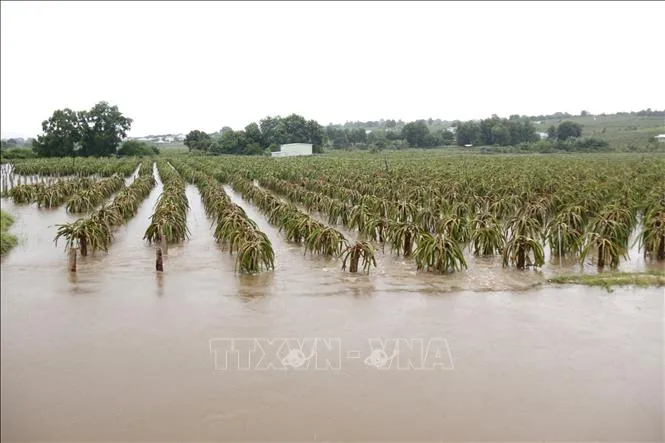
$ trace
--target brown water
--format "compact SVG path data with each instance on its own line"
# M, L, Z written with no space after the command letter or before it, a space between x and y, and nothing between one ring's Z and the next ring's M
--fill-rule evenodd
M548 287L546 275L560 271L558 266L548 266L540 273L502 270L499 261L470 259L470 271L442 277L415 272L414 262L378 253L378 267L370 276L342 274L339 263L303 254L303 248L288 244L257 210L226 189L272 239L276 254L276 271L252 277L234 275L234 259L216 246L196 188L188 185L190 242L170 248L163 275L154 273L154 249L141 240L161 188L159 183L129 225L120 229L110 252L79 260L79 272L73 277L66 272L66 256L61 245L53 247L54 224L73 219L62 209L47 211L2 201L2 207L17 216L14 231L22 243L2 261L1 437L3 441L509 441L663 441L663 309L665 294L662 288L603 290L578 286ZM303 347L303 354L317 356L300 370L281 365L274 346L259 341L277 369L261 370L258 359L245 371L230 361L224 370L220 338L326 338L333 352ZM422 339L424 344L444 344L432 367L430 359L416 360L410 368L398 356L386 370L367 365L373 337ZM623 269L641 269L646 266L635 253ZM333 367L319 366L319 358Z

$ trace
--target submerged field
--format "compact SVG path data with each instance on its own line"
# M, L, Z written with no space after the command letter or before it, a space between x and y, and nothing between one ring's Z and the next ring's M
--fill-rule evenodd
M2 169L2 209L12 215L18 245L2 258L2 440L119 441L179 440L188 441L453 441L486 440L662 441L663 387L662 287L630 280L623 273L659 276L665 269L658 259L664 187L665 157L632 155L536 156L453 156L428 152L285 159L174 156L157 159L24 161ZM329 338L341 342L339 365L331 369L223 370L218 363L213 340L233 338ZM373 338L445 339L445 370L378 368L367 364ZM629 281L610 293L603 289L549 281L610 275ZM372 249L359 253L357 273L350 272L351 254L343 271L344 252L352 253L358 241ZM68 272L67 235L78 254L77 272ZM164 247L163 272L155 272L156 249ZM363 268L363 255L372 253L376 263ZM88 235L83 256L80 234ZM639 242L642 232L650 233L645 245Z
M22 207L26 205L41 213L64 206L71 223L59 223L58 240L84 257L107 252L113 243L114 231L134 217L139 206L158 182L165 183L150 219L145 221L144 240L168 253L169 244L190 248L187 220L192 200L184 191L193 185L200 197L204 214L211 222L211 236L220 248L235 257L234 270L249 275L276 269L273 244L278 238L302 249L304 256L323 261L342 272L372 272L397 259L421 274L444 274L437 281L453 280L468 289L457 273L470 274L476 266L498 272L497 268L536 269L552 273L575 270L580 272L662 270L665 250L665 156L613 155L497 157L489 159L472 155L460 156L424 153L395 154L379 156L369 154L329 157L279 159L240 157L210 158L179 156L157 160L109 160L77 159L27 160L3 166L2 191L7 200ZM530 282L539 281L528 273L510 274ZM266 235L257 223L271 226L272 235ZM255 217L248 216L247 210L259 212ZM236 202L228 193L237 194Z

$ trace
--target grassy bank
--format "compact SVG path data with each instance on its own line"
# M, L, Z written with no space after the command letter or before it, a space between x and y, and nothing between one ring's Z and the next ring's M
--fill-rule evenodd
M17 238L13 235L8 232L10 226L14 223L14 219L7 213L3 211L0 211L0 255L3 255L16 246L17 242Z
M569 275L562 275L551 278L548 282L560 284L580 284L584 285L606 287L631 285L643 287L654 286L665 286L665 272L660 271L650 271L652 272L634 273L611 273L592 275L578 275L573 274Z

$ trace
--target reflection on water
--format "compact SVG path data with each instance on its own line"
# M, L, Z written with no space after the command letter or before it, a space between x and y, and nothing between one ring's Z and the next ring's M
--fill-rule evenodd
M163 273L155 272L155 248L142 239L161 189L159 182L133 220L117 231L111 251L79 259L77 274L68 273L63 245L53 246L54 224L73 219L62 209L47 212L2 201L18 220L13 230L22 242L2 263L2 441L155 441L159 440L208 441L455 441L486 440L663 441L663 289L620 288L611 294L595 288L537 286L562 268L550 264L540 272L503 270L498 258L469 258L469 271L443 276L415 272L414 262L379 252L377 267L370 276L342 273L339 262L303 254L303 248L284 241L282 235L253 207L228 188L229 194L274 242L276 271L244 277L234 273L235 258L216 245L196 188L188 185L190 241L170 246ZM340 370L266 371L215 370L215 356L211 351L211 339L237 337L318 337L339 339L343 350ZM445 338L454 362L453 370L379 370L364 364L372 337ZM641 254L634 254L623 269L645 269ZM566 272L580 267L571 262Z

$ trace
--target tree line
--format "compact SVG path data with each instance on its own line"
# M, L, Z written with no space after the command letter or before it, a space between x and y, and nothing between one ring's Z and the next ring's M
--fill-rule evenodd
M312 143L314 153L322 152L325 135L322 126L314 120L306 120L303 116L292 114L286 117L277 116L263 118L258 124L254 122L249 124L242 130L235 131L229 127L225 127L217 133L209 134L200 130L192 130L187 134L184 143L190 151L201 151L213 154L260 155L279 150L280 145L291 143Z
M314 153L322 152L324 147L332 149L347 149L352 148L376 150L414 148L430 148L455 145L461 146L474 145L508 147L536 143L544 137L537 132L533 122L538 119L558 118L561 123L549 127L546 134L548 142L577 141L563 145L567 148L603 148L602 144L592 140L579 141L582 136L582 125L568 120L560 120L572 115L566 113L556 113L549 116L530 117L515 115L506 118L492 117L480 120L446 122L439 119L423 119L410 122L399 120L384 120L365 122L348 122L343 125L329 125L325 128L317 122L296 114L286 116L266 117L258 122L249 123L243 130L237 131L225 126L220 131L209 134L200 130L191 130L183 142L190 150L212 154L263 155L279 150L280 145L291 143L312 143ZM29 154L44 157L129 155L154 155L160 152L153 144L133 140L122 143L131 127L133 120L123 115L117 108L102 100L89 110L75 111L68 108L54 111L51 117L42 122L42 134L35 139L11 139L2 141L3 157L8 157L9 151L25 151ZM665 111L646 110L618 115L653 116L665 115ZM33 153L20 147L31 145ZM586 110L579 115L589 115Z
M8 139L2 139L0 142L0 148L4 150L8 149L31 147L34 139L30 138L25 139L23 138L10 138Z
M322 152L323 146L333 149L346 149L350 148L371 149L433 148L443 146L475 144L494 145L506 145L537 141L541 137L536 133L535 126L529 120L514 116L509 119L501 119L495 116L490 119L458 123L456 127L432 130L427 120L418 120L404 124L401 129L394 127L384 130L370 130L363 128L345 128L333 125L324 128L314 120L308 120L296 114L286 117L266 117L258 123L248 124L244 130L235 131L227 127L216 133L210 134L200 130L193 130L188 133L184 143L192 151L200 151L215 154L259 155L278 150L281 144L294 143L312 143L314 152Z
M479 121L453 122L451 127L438 128L429 124L428 120L418 120L407 123L400 129L373 130L341 128L331 125L326 128L326 134L331 148L336 149L354 147L365 147L372 149L430 148L455 145L461 146L470 145L500 145L505 146L538 141L540 138L533 123L528 119L515 115L508 119L495 116Z

